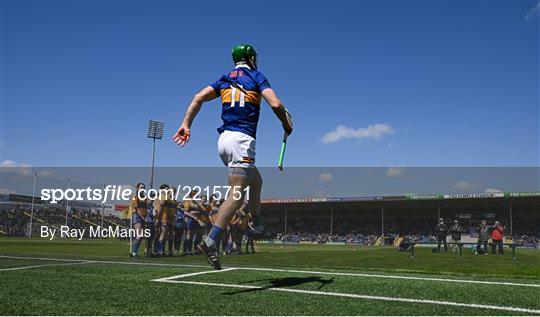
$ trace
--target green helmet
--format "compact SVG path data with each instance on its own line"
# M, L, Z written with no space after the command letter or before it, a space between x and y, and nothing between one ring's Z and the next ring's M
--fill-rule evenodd
M246 62L250 62L251 57L256 57L257 55L256 51L255 50L251 45L247 44L240 44L232 49L232 55L234 63L237 63L242 61Z

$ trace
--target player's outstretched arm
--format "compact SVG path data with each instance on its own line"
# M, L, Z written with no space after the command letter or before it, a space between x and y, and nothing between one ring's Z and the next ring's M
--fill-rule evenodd
M270 106L275 114L282 123L283 128L289 134L291 134L293 129L288 120L284 106L272 88L266 88L261 93L265 100Z
M207 86L207 87L203 89L194 96L186 112L185 116L181 125L173 137L173 141L178 145L183 146L189 141L190 137L190 128L193 121L195 117L199 111L203 103L214 99L218 96L215 91L211 86Z

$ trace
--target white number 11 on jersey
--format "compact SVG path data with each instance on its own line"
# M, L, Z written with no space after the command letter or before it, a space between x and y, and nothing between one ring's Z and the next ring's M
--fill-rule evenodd
M234 107L236 102L236 94L239 93L240 95L239 101L239 105L240 107L244 107L245 99L245 94L241 91L234 87L231 87L232 90L231 95L231 107ZM240 86L241 87L243 88L244 87Z

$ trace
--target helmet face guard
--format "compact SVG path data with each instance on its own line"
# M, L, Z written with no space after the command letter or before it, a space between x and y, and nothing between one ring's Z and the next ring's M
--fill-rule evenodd
M250 67L255 70L258 68L258 59L257 55L256 55L252 57L250 62L249 63Z
M254 69L257 69L257 53L253 47L251 45L247 44L240 44L232 49L232 55L233 61L236 65L237 64L241 62L244 62Z

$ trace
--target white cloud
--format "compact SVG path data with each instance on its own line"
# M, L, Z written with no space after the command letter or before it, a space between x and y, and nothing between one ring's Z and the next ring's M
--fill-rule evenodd
M476 182L474 182L460 181L455 184L454 184L453 188L459 190L465 191L469 191L478 190L481 186L482 185Z
M34 170L33 170L31 165L24 163L20 163L10 160L5 160L0 163L0 168L6 168L5 172L12 172L20 175L27 176L34 176ZM42 170L37 172L38 176L45 177L50 176L54 173L53 172L48 170Z
M120 185L116 187L119 188L121 187L122 191L127 189L131 190L132 193L135 193L136 190L134 186L130 184L123 184L125 185ZM146 189L149 190L149 188Z
M386 172L387 177L397 177L402 176L405 172L405 168L395 167L390 167Z
M324 182L328 182L332 181L333 177L331 174L327 173L321 173L317 175L317 177L320 181Z
M323 190L315 190L314 193L317 197L330 197L331 195L325 191Z
M495 188L488 188L484 190L484 193L502 193L502 190Z
M389 134L393 134L395 131L390 125L377 123L368 126L364 128L360 128L356 129L350 128L343 125L339 125L334 131L329 132L320 139L323 144L335 143L343 139L369 139L378 140Z
M5 160L0 163L0 167L4 168L4 167L8 168L17 167L31 167L30 165L23 163L18 163L14 161L10 160Z
M42 170L38 172L38 176L42 177L46 177L51 176L54 174L52 171L48 170Z
M12 172L19 175L28 176L33 176L33 171L32 173L31 165L24 163L20 163L10 160L5 160L0 163L0 168L2 168L4 172L5 171Z
M540 2L538 2L532 7L526 15L525 18L526 21L529 21L539 16L540 12Z
M1 188L0 189L0 194L19 194L19 193L15 191L8 188L3 187Z

